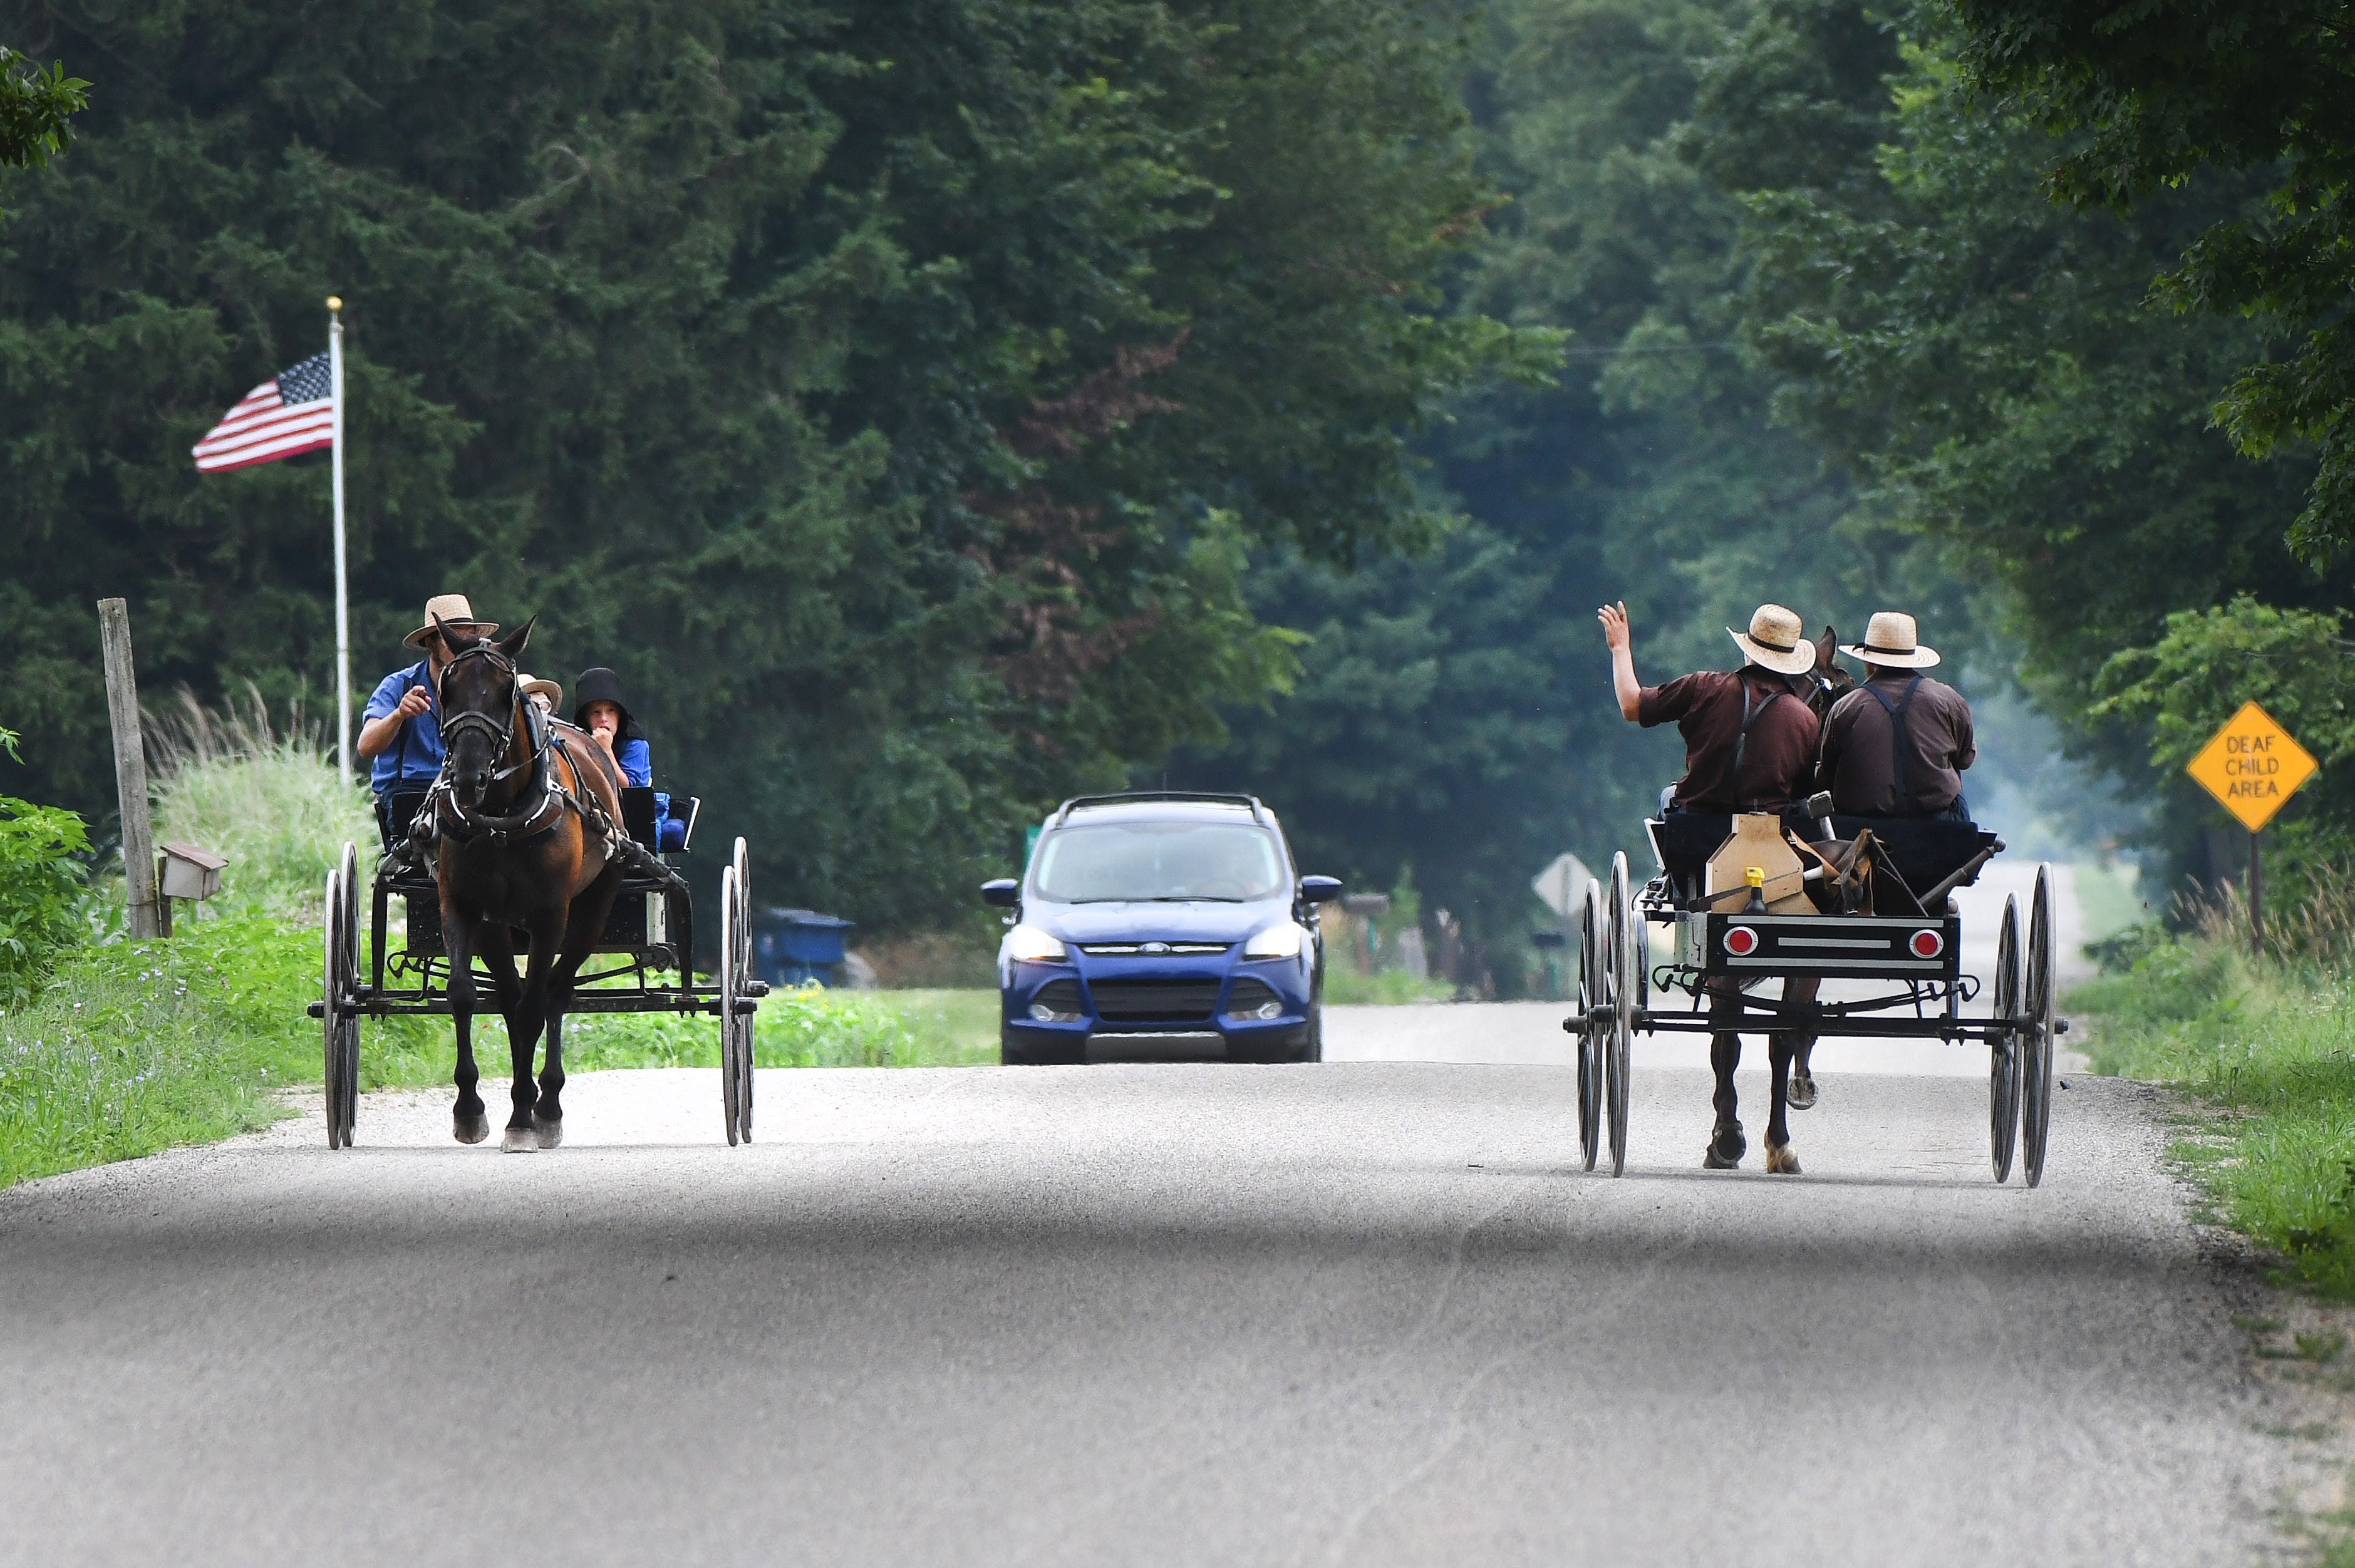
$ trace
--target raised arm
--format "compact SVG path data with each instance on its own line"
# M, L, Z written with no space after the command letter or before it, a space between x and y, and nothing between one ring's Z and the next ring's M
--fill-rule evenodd
M1612 662L1614 688L1623 717L1632 723L1638 719L1641 687L1633 666L1627 613L1624 602L1600 608L1598 616Z

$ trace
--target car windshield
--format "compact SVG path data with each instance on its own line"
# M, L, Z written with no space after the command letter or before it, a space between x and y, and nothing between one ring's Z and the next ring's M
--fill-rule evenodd
M1240 902L1277 897L1284 889L1283 860L1273 832L1252 824L1216 821L1127 821L1069 826L1049 834L1039 848L1033 886L1039 898L1064 903L1195 900Z

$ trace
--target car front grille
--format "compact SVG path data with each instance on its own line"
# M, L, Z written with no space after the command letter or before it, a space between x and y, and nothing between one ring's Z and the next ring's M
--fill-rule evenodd
M1080 951L1092 956L1165 956L1194 957L1221 955L1228 951L1231 944L1205 942L1123 942L1080 944Z
M1099 1017L1108 1022L1197 1022L1209 1019L1217 1005L1220 981L1214 978L1157 980L1122 979L1096 980L1090 983Z

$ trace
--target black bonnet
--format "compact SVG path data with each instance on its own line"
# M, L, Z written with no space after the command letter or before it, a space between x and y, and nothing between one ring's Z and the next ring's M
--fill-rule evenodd
M585 714L588 707L596 702L610 702L622 710L622 721L617 739L643 738L643 734L624 696L623 685L617 673L609 667L598 666L582 671L574 683L575 706L572 711L574 725L585 728Z

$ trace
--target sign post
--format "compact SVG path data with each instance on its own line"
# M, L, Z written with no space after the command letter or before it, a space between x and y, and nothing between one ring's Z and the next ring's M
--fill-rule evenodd
M2319 768L2316 760L2254 701L2245 703L2189 764L2186 771L2250 831L2248 897L2254 951L2263 952L2262 882L2259 832L2303 783Z

